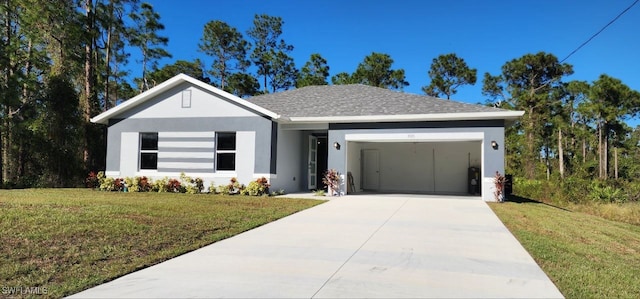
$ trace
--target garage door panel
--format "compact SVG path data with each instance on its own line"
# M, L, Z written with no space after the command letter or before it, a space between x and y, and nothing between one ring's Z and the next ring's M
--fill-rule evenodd
M469 165L480 167L480 150L481 142L468 142L371 142L362 144L362 150L378 150L379 186L379 191L393 191L453 194L465 194L467 190L467 174ZM366 171L366 166L362 166L363 171ZM363 172L363 176L368 175Z
M433 146L425 143L381 143L376 145L380 151L380 190L387 191L404 191L427 192L433 192L434 188L432 154L433 156Z
M457 142L455 143L441 143L435 145L436 151L435 159L436 169L435 182L436 188L435 192L440 193L457 193L464 194L467 190L467 177L468 167L470 163L470 157L474 144L465 142Z

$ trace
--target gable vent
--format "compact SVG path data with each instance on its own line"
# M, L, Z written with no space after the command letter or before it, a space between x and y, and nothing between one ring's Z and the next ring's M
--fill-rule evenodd
M182 103L181 107L184 108L191 108L191 90L185 90L183 91L182 92Z

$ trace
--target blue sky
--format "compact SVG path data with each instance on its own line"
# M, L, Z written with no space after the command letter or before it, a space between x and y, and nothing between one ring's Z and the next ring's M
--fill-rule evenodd
M478 69L478 81L475 86L463 86L452 99L473 103L484 102L486 98L481 93L483 73L498 74L503 63L528 53L550 52L561 60L635 0L595 0L483 1L461 0L455 1L407 0L403 1L357 0L294 1L262 0L241 1L173 0L147 0L161 16L161 21L167 29L161 33L169 38L168 50L174 57L160 62L172 63L177 59L190 60L200 58L209 69L211 60L197 49L205 22L213 20L221 20L237 28L244 34L251 25L255 13L283 17L284 23L282 39L295 47L292 53L297 67L301 68L312 53L320 53L328 62L331 75L341 72L353 72L359 63L372 52L382 52L390 55L395 61L393 68L403 68L410 85L403 91L421 94L421 87L429 83L427 72L433 58L441 54L453 52L465 59L469 66ZM620 79L633 89L640 90L640 4L637 4L617 21L566 61L574 66L575 74L568 79L592 81L604 73ZM135 64L131 68L134 76L140 76ZM138 51L133 50L133 58Z

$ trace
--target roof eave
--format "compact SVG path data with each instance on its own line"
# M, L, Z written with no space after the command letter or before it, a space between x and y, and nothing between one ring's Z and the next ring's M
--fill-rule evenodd
M389 115L377 115L355 116L334 116L312 117L291 117L287 118L288 122L305 123L343 123L366 122L395 122L418 121L441 121L464 120L490 120L494 119L515 120L524 115L524 111L500 111L498 112L480 112L458 113L445 113L423 114Z

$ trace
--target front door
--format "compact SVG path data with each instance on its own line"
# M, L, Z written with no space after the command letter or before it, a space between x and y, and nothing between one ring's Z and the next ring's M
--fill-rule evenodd
M317 137L313 136L309 136L309 144L308 149L309 147L308 164L308 189L312 190L313 189L317 189L317 158L318 142Z
M362 151L363 171L363 190L379 190L379 154L378 150L370 149L366 149Z

